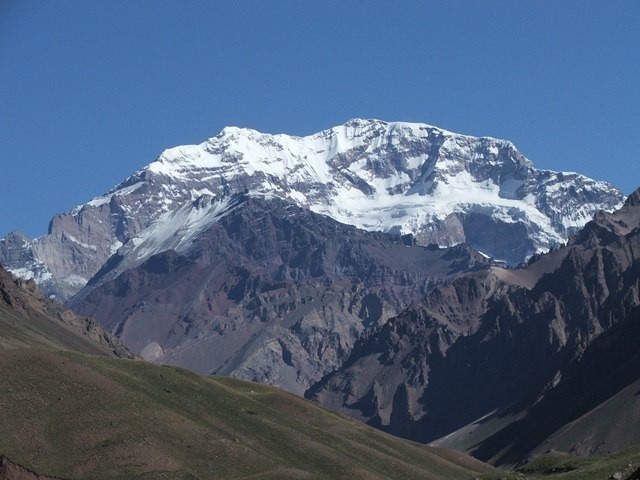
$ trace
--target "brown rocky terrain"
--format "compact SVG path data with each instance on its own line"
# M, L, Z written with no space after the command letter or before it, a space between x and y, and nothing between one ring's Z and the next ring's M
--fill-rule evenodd
M179 254L171 250L153 256L139 266L114 275L120 262L116 256L69 305L77 312L95 317L133 351L158 362L179 364L203 373L218 373L278 385L300 394L324 375L339 367L349 354L354 343L364 332L381 324L430 290L436 283L471 269L486 268L491 261L464 245L446 249L417 246L410 235L404 237L362 231L277 199L269 200L249 198L242 204L199 235L188 248Z
M494 471L488 466L458 452L419 445L394 438L316 406L296 396L274 388L221 377L202 377L182 368L156 365L137 359L115 357L129 355L119 342L94 322L65 311L62 306L42 298L34 283L19 280L0 268L0 376L3 388L0 397L0 480L110 479L261 478L333 478L366 479L417 478L449 480Z

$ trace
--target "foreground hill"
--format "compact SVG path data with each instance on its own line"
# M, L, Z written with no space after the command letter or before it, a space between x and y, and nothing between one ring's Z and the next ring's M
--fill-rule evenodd
M387 431L416 440L440 444L463 449L482 459L500 465L518 463L552 449L594 455L606 455L640 442L640 399L637 388L640 372L640 192L634 192L620 210L612 214L600 213L564 247L533 261L527 268L519 270L490 269L471 273L434 289L423 301L377 329L355 345L343 368L329 375L306 395Z
M406 442L337 415L292 395L273 388L224 378L206 378L176 367L162 367L138 360L121 360L36 349L17 349L0 351L0 369L5 387L2 402L3 420L0 424L0 453L28 470L60 478L126 479L179 478L360 478L365 479L416 478L435 479L468 478L479 472L489 472L487 467L463 454Z

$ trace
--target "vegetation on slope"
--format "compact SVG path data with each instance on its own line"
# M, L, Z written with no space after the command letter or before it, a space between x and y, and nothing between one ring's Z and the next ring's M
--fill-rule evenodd
M0 404L3 420L0 424L0 454L30 470L61 478L123 479L180 478L273 478L362 479L425 478L432 479L469 478L492 469L466 455L404 441L335 414L293 395L274 388L224 378L202 377L181 368L159 366L136 360L117 359L38 349L14 349L0 352L0 370L5 388Z

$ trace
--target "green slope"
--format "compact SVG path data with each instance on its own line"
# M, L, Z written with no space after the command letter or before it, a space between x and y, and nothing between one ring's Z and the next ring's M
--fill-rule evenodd
M302 399L274 388L223 378L202 377L183 369L153 365L142 361L118 359L39 349L15 349L0 351L0 372L5 387L0 403L3 420L0 424L0 454L33 471L61 478L130 479L172 478L333 479L403 479L414 478L437 479L471 478L495 470L463 454L425 446L401 440L335 414Z

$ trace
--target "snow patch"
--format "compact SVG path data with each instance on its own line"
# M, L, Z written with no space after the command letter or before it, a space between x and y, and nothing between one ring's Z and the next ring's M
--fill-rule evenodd
M71 235L67 233L63 233L63 236L68 239L72 242L86 249L92 250L93 252L97 251L97 247L94 245L89 245L80 241Z
M34 280L38 284L45 282L52 279L53 275L49 271L43 263L40 262L35 265L31 264L24 267L14 268L6 268L10 273L19 278L25 280Z
M188 247L195 238L207 227L232 210L237 204L237 198L230 197L220 201L209 199L204 199L204 203L197 207L192 204L183 205L175 210L165 213L139 235L130 241L131 250L127 253L140 262L153 255L171 249L179 252Z

